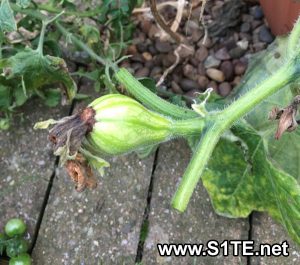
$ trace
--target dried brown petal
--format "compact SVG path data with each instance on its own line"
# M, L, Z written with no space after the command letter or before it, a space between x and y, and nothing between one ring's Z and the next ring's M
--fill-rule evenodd
M80 154L77 154L75 160L69 160L65 163L65 167L68 173L68 174L71 178L76 184L76 190L79 192L83 191L86 187L92 189L96 188L97 184L97 181L93 173L91 168L88 164L84 157Z
M278 127L275 135L275 139L280 139L280 138L285 131L290 131L294 130L297 126L297 122L295 120L295 112L296 112L292 106L290 106L285 109L284 110L279 120Z

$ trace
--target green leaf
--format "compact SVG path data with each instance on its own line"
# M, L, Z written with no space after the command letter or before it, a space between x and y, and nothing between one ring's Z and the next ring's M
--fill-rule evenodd
M48 119L50 120L40 121L42 122L37 122L34 126L34 130L39 129L46 129L51 125L56 124L59 122L53 119Z
M69 74L64 60L60 58L51 56L43 56L37 51L28 48L13 56L0 60L0 67L6 75L6 81L11 82L11 86L16 88L15 94L17 105L23 104L26 100L24 91L21 93L19 86L24 82L23 88L26 87L28 97L35 93L41 95L44 93L39 93L38 89L40 89L46 85L53 85L58 84L70 102L75 97L76 91L76 85L75 83ZM52 99L50 103L54 105L54 95L52 90ZM55 100L57 101L57 95Z
M274 139L274 135L278 122L268 120L268 113L275 107L283 107L289 104L297 92L299 79L295 83L284 87L277 93L268 98L244 117L248 124L236 124L231 130L240 140L235 142L222 139L217 146L209 163L208 169L203 176L203 182L209 193L214 207L219 214L232 217L247 217L253 210L266 211L275 219L282 224L293 239L300 244L300 189L299 185L300 169L300 133L299 129L291 133L285 133L279 141ZM210 109L220 108L248 91L257 84L273 74L285 60L286 46L286 38L280 38L265 51L255 56L251 61L240 86L236 87L233 94L226 100L207 104L214 107Z
M2 130L6 130L8 129L10 125L10 121L9 118L0 118L0 131Z
M11 97L12 99L11 90L8 86L3 85L0 83L0 109L8 109L11 103Z
M143 78L138 78L139 82L143 84L142 85L146 87L152 92L156 94L157 94L157 90L155 80L151 78L147 77L141 77Z
M20 106L24 104L26 102L27 98L27 94L26 94L23 86L21 85L23 84L20 84L16 86L14 90L15 106Z
M208 191L212 200L213 206L219 214L232 217L247 217L253 210L262 211L266 211L275 219L283 225L289 234L300 245L300 187L295 178L280 168L270 157L265 145L266 143L259 133L249 125L245 123L238 123L232 130L235 135L240 138L240 142L232 142L228 140L221 140L217 146L210 161L207 169L202 178L204 185Z
M96 43L99 43L100 41L100 34L98 29L94 26L86 24L85 24L81 26L79 30L81 34L84 38L88 45L91 46Z
M104 174L104 169L108 167L110 167L110 165L108 162L97 155L95 154L93 154L87 150L83 148L80 148L80 151L84 156L87 160L90 166L96 169L100 174L102 177Z
M47 106L52 107L57 106L59 103L61 99L61 93L59 89L46 89L44 93L45 97L45 101L44 102Z
M25 9L25 8L29 7L29 6L31 2L31 0L17 0L16 3L17 5Z
M300 93L298 90L300 81L297 79L295 83L285 86L277 93L271 96L258 106L251 111L245 118L249 124L253 126L260 133L273 161L285 171L294 177L299 180L300 176L300 134L299 129L290 133L285 133L279 141L274 139L274 135L277 127L277 121L272 121L268 120L268 113L275 107L282 108L289 105L295 95ZM254 83L255 84L265 79L271 75L282 65L285 60L286 56L287 38L277 38L277 41L270 45L267 50L260 53L253 58L250 63L247 72L240 85L235 89L235 93L231 97L231 99L237 98L252 88Z
M74 99L79 100L84 100L92 98L90 97L92 96L82 93L77 93Z
M3 32L11 32L17 30L17 26L15 21L13 11L11 8L8 0L3 0L1 1L0 10L0 30Z

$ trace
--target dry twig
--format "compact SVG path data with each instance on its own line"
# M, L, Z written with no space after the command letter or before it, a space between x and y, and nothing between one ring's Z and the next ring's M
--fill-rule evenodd
M150 5L151 11L153 15L154 18L160 27L169 35L179 44L181 43L181 36L175 32L172 31L165 23L159 13L156 4L156 0L150 0Z

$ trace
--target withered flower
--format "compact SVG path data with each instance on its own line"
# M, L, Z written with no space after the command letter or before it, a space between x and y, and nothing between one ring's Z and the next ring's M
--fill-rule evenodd
M298 106L300 103L300 94L293 99L293 100L291 104L285 108L281 109L277 108L279 107L274 107L269 114L269 118L270 120L274 120L278 119L279 120L277 130L275 134L275 139L280 139L283 133L287 131L290 132L296 129L298 125L298 123L296 119L296 117L298 110Z

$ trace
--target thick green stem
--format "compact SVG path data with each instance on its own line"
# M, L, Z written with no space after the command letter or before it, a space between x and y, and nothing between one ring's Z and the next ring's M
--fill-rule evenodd
M227 129L236 121L242 117L250 111L256 106L269 96L277 92L288 83L294 81L296 75L295 68L293 60L291 60L288 62L276 72L272 76L261 83L237 100L230 105L219 115L218 119L220 124Z
M172 202L173 207L182 212L185 210L195 187L200 179L214 149L224 131L228 129L239 119L269 96L275 93L288 83L294 81L298 71L294 69L298 59L295 57L287 62L287 63L269 78L264 81L235 101L228 107L224 110L216 114L206 126L207 130L203 135L190 162L177 191Z
M125 69L121 68L115 75L116 79L126 88L126 90L147 107L162 114L178 119L183 119L194 118L200 116L192 110L175 105L168 102L159 97L146 88Z
M206 123L206 121L204 118L198 117L200 118L196 118L184 120L174 120L173 124L172 125L172 129L174 136L181 136L186 137L184 136L200 135L202 132Z
M213 125L208 131L204 132L189 164L184 174L180 184L173 198L172 203L173 207L181 212L183 212L186 208L194 190L203 172L220 137L221 133L219 130L216 130L217 126Z

